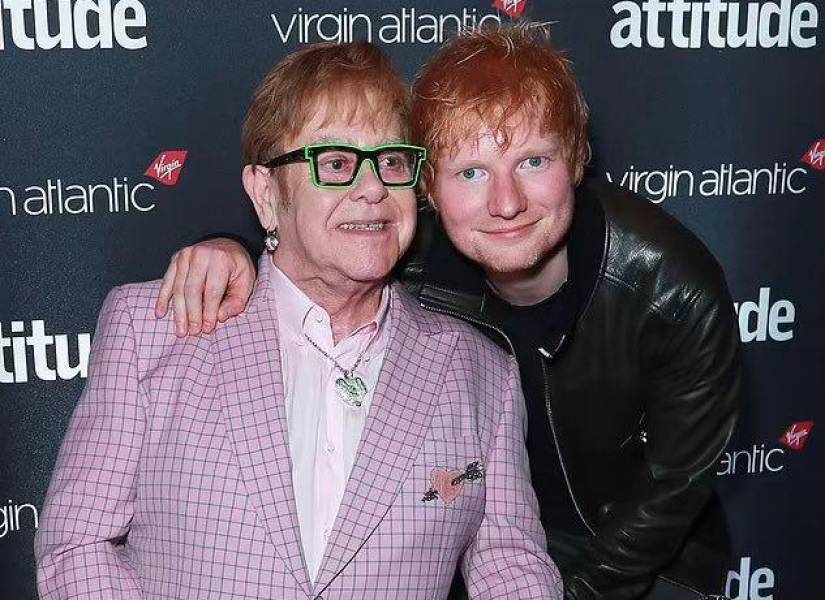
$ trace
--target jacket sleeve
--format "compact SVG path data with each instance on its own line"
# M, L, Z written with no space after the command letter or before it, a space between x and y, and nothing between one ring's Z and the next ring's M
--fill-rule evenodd
M583 553L581 563L565 577L567 600L621 600L639 597L653 582L656 574L676 556L696 518L710 499L716 478L715 467L731 436L739 409L741 366L739 330L732 302L721 275L716 291L705 290L696 293L683 312L685 316L648 335L643 345L649 349L646 363L651 367L644 377L646 442L644 446L645 470L627 484L627 492L603 509L592 547Z
M485 514L475 537L462 558L462 571L470 600L491 600L562 600L561 576L546 551L546 538L539 519L538 503L530 483L529 465L525 447L526 412L516 363L511 358L504 398L494 400L499 406L498 420L485 466L486 490Z
M124 559L122 543L129 532L135 497L135 481L144 428L144 413L137 372L135 338L128 310L116 287L108 296L100 312L91 354L89 378L72 417L60 451L47 494L39 529L35 539L38 591L42 600L96 598L137 599L141 596L135 572Z

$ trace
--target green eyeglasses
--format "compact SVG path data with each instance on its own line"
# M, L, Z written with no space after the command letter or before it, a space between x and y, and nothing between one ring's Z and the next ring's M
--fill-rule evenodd
M404 144L389 144L368 148L364 148L343 144L315 144L296 149L265 162L262 167L273 168L299 162L309 162L313 183L316 187L324 189L339 189L351 187L355 181L365 160L371 163L374 171L382 183L389 189L402 189L414 187L418 182L421 167L427 156L427 150L422 147Z

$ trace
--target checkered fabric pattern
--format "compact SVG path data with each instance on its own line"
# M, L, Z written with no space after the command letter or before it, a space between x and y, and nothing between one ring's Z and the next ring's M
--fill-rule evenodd
M170 319L156 320L152 310L160 283L131 284L112 290L102 308L93 345L89 377L61 448L35 541L39 592L43 600L62 598L266 599L445 599L456 567L462 567L471 599L561 599L561 578L547 553L523 443L525 418L516 364L485 338L461 322L422 310L399 286L394 287L388 350L354 465L316 582L310 582L303 559L291 479L273 293L270 288L271 262L264 257L249 309L209 335L176 339ZM434 469L462 469L475 460L483 463L485 479L465 483L454 502L423 501Z

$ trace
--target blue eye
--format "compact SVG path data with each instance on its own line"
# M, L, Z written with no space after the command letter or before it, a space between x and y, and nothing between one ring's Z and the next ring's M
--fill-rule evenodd
M476 181L482 178L484 174L483 170L476 168L468 168L460 172L460 176L462 180L467 181Z
M548 159L545 157L530 157L522 162L521 165L523 168L532 169L538 169L543 167L547 165Z

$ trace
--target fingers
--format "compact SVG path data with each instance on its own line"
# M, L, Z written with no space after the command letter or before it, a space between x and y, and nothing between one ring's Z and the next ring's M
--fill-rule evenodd
M214 253L210 250L195 245L192 249L189 269L184 287L185 301L189 326L188 335L196 335L201 332L203 319L203 306L206 293L207 276L211 272L219 271L222 267L213 261Z
M177 262L177 269L173 284L173 296L172 303L174 311L175 331L176 336L181 337L185 337L189 328L184 290L189 267L191 248L188 247L181 250L178 255Z
M212 332L219 321L223 321L242 312L251 293L255 277L254 266L246 251L237 242L217 238L184 248L174 255L162 282L154 313L160 318L165 315L171 302L174 312L175 332L178 337Z
M228 285L228 281L229 275L227 270L222 268L210 268L207 273L204 291L203 310L203 332L208 334L212 332L218 320L218 313L220 304Z
M240 314L244 309L246 302L241 294L234 292L229 292L220 304L217 314L218 321L223 322L229 318Z
M241 313L245 307L251 295L255 279L255 272L254 265L245 250L242 254L237 255L232 272L229 276L228 286L226 290L226 295L218 310L218 319L222 322Z
M173 285L177 270L177 258L179 253L175 252L170 259L170 263L163 277L158 297L155 306L155 315L158 319L162 318L167 314L169 306L169 302L172 296Z

